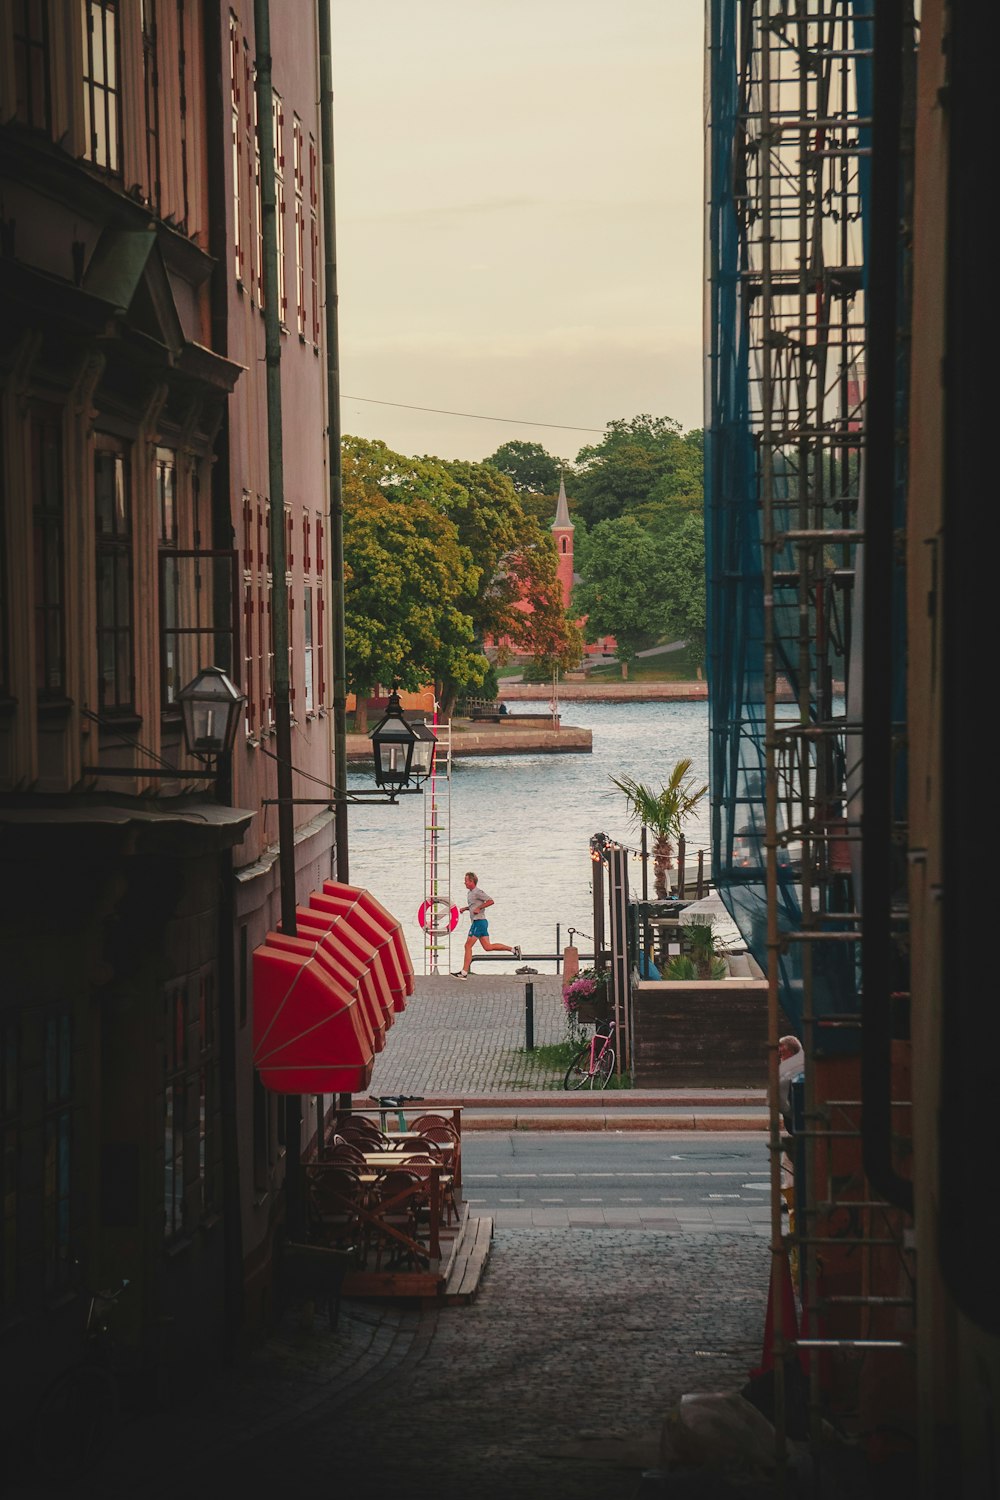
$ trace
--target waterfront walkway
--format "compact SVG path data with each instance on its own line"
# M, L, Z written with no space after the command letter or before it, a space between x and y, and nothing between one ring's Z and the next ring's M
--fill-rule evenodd
M290 1306L270 1336L245 1359L199 1388L196 1401L128 1422L109 1460L84 1493L96 1500L165 1500L179 1493L196 1500L231 1491L403 1494L422 1500L659 1500L668 1490L651 1476L658 1466L661 1421L686 1391L739 1389L760 1358L769 1265L766 1223L759 1213L733 1214L717 1207L644 1211L630 1205L580 1228L540 1209L497 1226L483 1285L467 1307L441 1307L346 1299L332 1333L324 1310ZM758 1129L764 1122L763 1095L753 1091L669 1090L572 1095L560 1091L561 1069L543 1068L525 1050L525 982L534 985L534 1042L551 1045L567 1036L559 976L488 973L469 979L420 975L377 1060L370 1092L423 1094L425 1101L463 1104L463 1129ZM729 1484L682 1466L670 1472L670 1496L766 1500L766 1486ZM8 1488L8 1500L57 1500L32 1475ZM177 1378L169 1392L180 1400L190 1382Z
M526 985L532 984L532 1038L536 1049L566 1040L568 1034L559 976L491 974L485 968L464 981L447 975L417 975L414 994L388 1034L384 1051L378 1056L369 1090L354 1102L365 1103L368 1095L410 1094L424 1096L425 1102L462 1104L464 1129L767 1129L765 1092L751 1089L693 1090L689 1088L568 1093L561 1088L566 1063L547 1066L527 1048Z

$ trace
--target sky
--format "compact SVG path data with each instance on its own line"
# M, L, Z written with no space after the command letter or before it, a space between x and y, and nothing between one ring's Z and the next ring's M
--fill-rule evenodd
M479 460L510 440L533 441L569 463L614 420L644 413L675 418L686 429L702 426L703 0L332 0L342 432L381 440L400 453ZM407 406L470 414L441 415Z

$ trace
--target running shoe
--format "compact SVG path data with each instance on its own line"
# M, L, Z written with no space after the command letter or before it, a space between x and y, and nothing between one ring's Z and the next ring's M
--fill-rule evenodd
M469 971L453 971L451 977L463 979L469 979Z
M522 956L522 951L520 945L514 945L512 950L513 958L517 960L520 960Z

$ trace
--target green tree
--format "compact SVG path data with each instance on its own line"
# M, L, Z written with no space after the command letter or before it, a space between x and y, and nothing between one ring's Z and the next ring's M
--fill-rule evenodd
M643 414L628 421L620 418L608 423L601 442L583 447L578 454L574 488L578 512L588 526L625 514L647 501L682 500L700 508L703 495L702 433L685 433L674 419Z
M668 877L673 865L674 844L682 836L684 823L708 791L707 783L697 788L690 774L691 758L682 758L675 763L668 780L658 791L628 776L610 778L613 785L625 794L633 822L646 827L653 833L654 887L656 899L663 900L669 896Z
M706 600L704 531L702 517L688 514L661 546L662 574L666 598L666 631L672 638L684 640L700 663L704 662L706 639Z
M539 443L513 440L500 446L485 462L510 478L516 491L547 495L557 493L560 479L560 464Z
M479 571L475 586L461 601L472 622L476 641L494 641L502 658L514 651L540 659L550 667L574 665L580 656L579 632L565 614L557 571L557 554L552 536L524 508L511 480L489 464L454 460L443 465L454 485L446 503L462 544L467 547ZM438 686L443 713L449 714L461 684L445 678Z
M486 657L473 648L473 623L464 603L475 595L481 572L445 507L461 497L448 473L432 460L407 459L390 451L383 443L345 437L343 445L345 580L345 638L348 684L358 697L361 716L358 727L364 728L362 703L377 684L398 680L406 690L446 678L463 686L481 683L489 667Z
M581 559L582 582L573 589L573 606L579 617L585 617L584 634L589 642L609 634L615 638L624 676L639 651L655 645L663 636L667 619L665 589L661 568L662 556L660 547L632 516L599 522L585 538Z

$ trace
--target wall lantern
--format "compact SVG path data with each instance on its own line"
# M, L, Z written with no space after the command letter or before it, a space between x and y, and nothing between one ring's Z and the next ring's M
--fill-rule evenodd
M422 722L417 722L412 726L418 736L414 745L411 766L411 775L415 780L424 781L431 773L437 737L430 726Z
M415 729L404 717L395 685L388 700L386 712L369 734L373 747L376 785L395 791L409 784L414 751L418 736Z
M177 700L181 706L185 744L190 753L202 760L226 755L232 750L245 698L219 667L208 667L199 672L195 679L177 693Z

